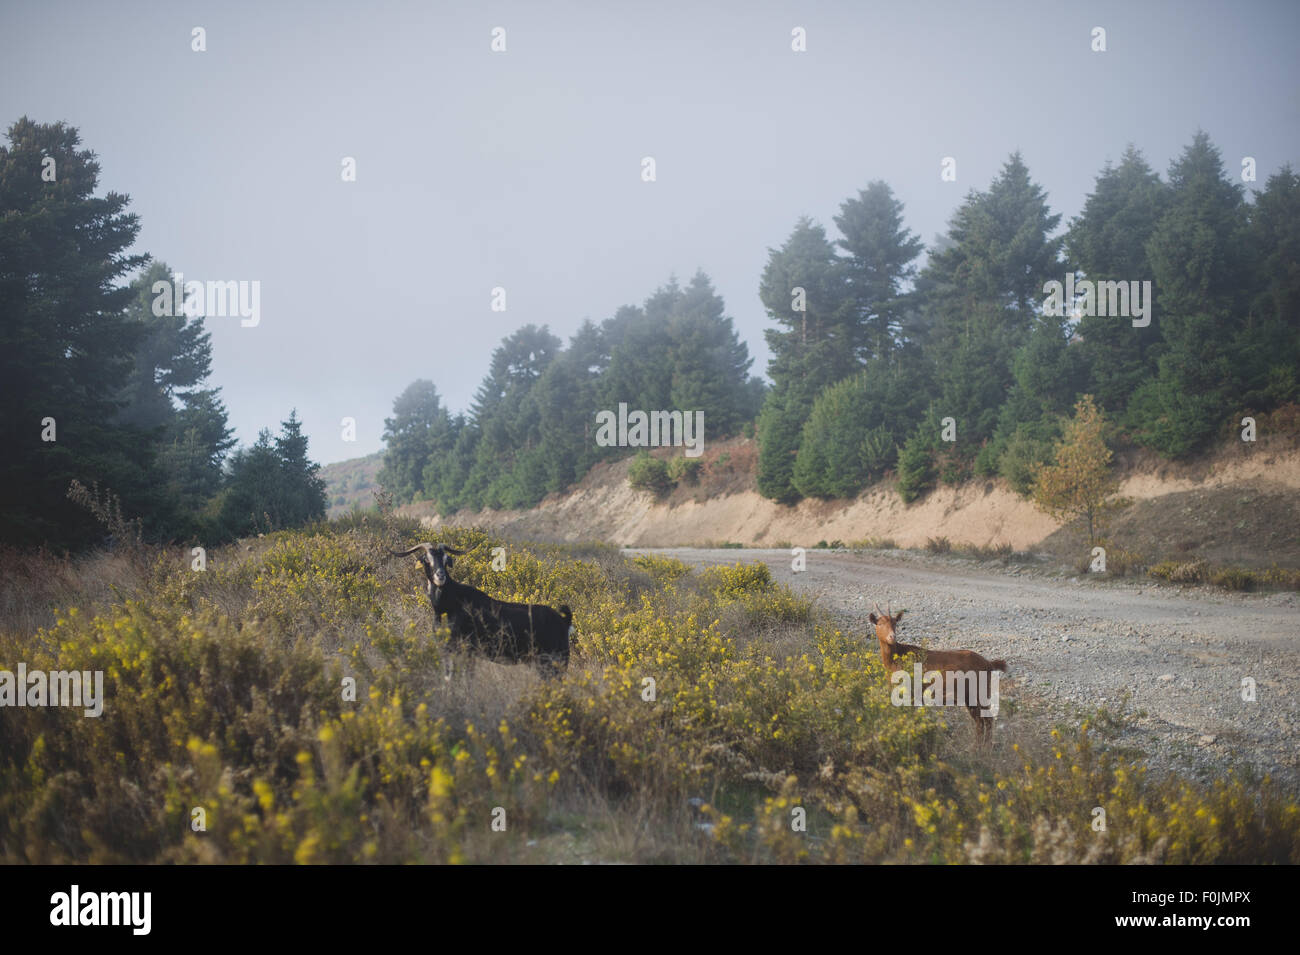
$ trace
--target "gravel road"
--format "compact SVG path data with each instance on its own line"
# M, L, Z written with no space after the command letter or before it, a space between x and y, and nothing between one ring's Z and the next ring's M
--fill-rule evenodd
M1005 691L1021 711L1070 722L1100 707L1125 710L1135 717L1110 743L1142 753L1152 769L1207 780L1230 768L1271 776L1293 793L1300 792L1300 686L1295 673L1300 642L1300 602L1295 594L1238 594L1209 589L1153 585L1150 581L1103 581L1067 576L1021 564L1007 565L904 551L855 552L807 550L805 572L793 574L789 550L701 550L681 548L653 551L699 565L762 560L778 580L815 599L846 632L859 632L875 643L868 617L873 601L909 611L899 631L904 640L938 649L966 648L1009 661ZM1255 702L1242 701L1244 677L1255 680Z

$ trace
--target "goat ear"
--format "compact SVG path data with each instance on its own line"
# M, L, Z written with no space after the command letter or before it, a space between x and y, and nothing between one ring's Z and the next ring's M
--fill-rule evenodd
M869 620L873 625L877 623L878 619L877 615L873 612L869 614Z
M893 619L895 623L900 622L903 616L906 611L901 609L897 614L894 615Z
M454 558L449 555L444 558L444 568L448 569L452 568L454 564Z

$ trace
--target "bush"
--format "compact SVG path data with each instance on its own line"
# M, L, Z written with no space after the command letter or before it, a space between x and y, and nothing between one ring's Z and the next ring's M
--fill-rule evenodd
M1240 568L1223 568L1210 573L1210 583L1230 590L1245 591L1254 590L1258 581L1256 576L1252 571Z
M682 456L671 458L667 465L667 476L670 481L692 485L697 484L702 464L698 458L689 458Z
M1142 566L1144 558L1138 553L1118 548L1107 548L1107 572L1113 576L1122 577L1127 575L1130 570L1139 570Z
M897 549L898 546L894 540L889 538L882 538L870 537L851 542L849 546L853 549L857 550L868 549Z
M431 626L418 568L382 553L415 529L371 515L213 550L205 573L191 572L185 551L161 552L114 596L107 586L45 624L0 632L0 661L25 660L33 670L103 669L106 706L99 720L53 706L8 709L0 733L0 863L373 863L606 861L625 862L913 862L1300 863L1300 806L1282 787L1225 778L1208 785L1146 777L1140 765L1094 746L1087 723L1053 733L1045 751L967 763L965 732L950 745L944 717L932 709L892 706L889 679L865 633L841 633L758 562L693 571L681 562L648 554L630 561L608 548L550 546L495 539L479 530L443 527L439 540L468 552L456 564L459 578L502 599L570 604L577 630L574 664L559 678L542 681L530 666L472 666ZM1086 823L1100 792L1124 832L1101 841ZM683 821L683 804L696 793L708 832ZM807 806L810 838L790 832L790 806ZM509 810L510 839L488 830L497 806ZM205 833L187 825L196 805L207 809ZM509 546L505 570L492 569L492 549ZM339 690L355 679L355 700Z
M898 492L905 503L910 503L916 500L934 485L935 473L929 439L918 432L908 439L899 454L897 488Z
M641 490L648 490L655 493L665 492L674 484L670 477L667 463L661 459L653 457L643 450L637 454L629 468L629 483L631 487Z
M1032 494L1037 469L1051 462L1053 455L1052 441L1037 439L1031 436L1025 428L1021 427L1010 438L997 462L997 472L1017 494L1029 498Z
M1165 580L1172 583L1189 584L1203 583L1208 577L1208 564L1203 558L1188 562L1170 561L1161 562L1149 568L1149 574L1156 578Z
M926 540L925 549L932 554L948 554L952 549L952 545L950 540L946 537L931 537Z

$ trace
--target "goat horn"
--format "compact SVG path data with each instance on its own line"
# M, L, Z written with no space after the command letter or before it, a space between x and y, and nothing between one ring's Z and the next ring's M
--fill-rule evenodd
M435 548L433 544L423 542L405 551L399 552L390 550L390 553L395 556L407 556L421 550L427 553Z
M447 553L455 555L462 555L469 552L467 550L459 549L444 545L439 545L439 548Z
M878 602L873 602L873 607L877 614L881 615L885 615L883 611L879 607Z

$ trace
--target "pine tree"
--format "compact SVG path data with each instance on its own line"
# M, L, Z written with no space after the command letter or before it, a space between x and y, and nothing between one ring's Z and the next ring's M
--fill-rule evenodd
M780 501L794 501L799 495L793 481L794 459L801 431L818 393L825 387L841 380L861 369L858 357L865 346L865 333L858 316L845 265L836 254L822 227L802 218L781 250L770 250L760 286L760 297L771 319L780 327L764 331L772 357L767 371L774 384L765 401L758 425L759 445L758 486L761 494Z
M731 319L724 314L725 305L703 272L698 271L673 309L669 325L671 372L670 407L688 413L703 411L708 436L719 438L735 434L745 419L745 391L751 359L747 347L737 336Z
M1248 257L1255 267L1250 283L1254 294L1234 350L1237 356L1233 364L1234 392L1239 395L1244 410L1269 410L1285 402L1300 400L1300 180L1287 165L1269 179L1251 209L1248 237Z
M1200 446L1226 418L1235 396L1229 383L1233 380L1234 346L1239 340L1250 295L1249 277L1255 273L1246 257L1246 209L1240 185L1226 179L1220 154L1204 133L1198 133L1169 170L1170 202L1146 247L1153 271L1156 300L1152 323L1160 322L1162 339L1155 378L1144 381L1131 399L1128 419L1139 441L1170 457L1182 456Z
M295 526L324 518L327 502L325 483L318 475L320 465L308 458L308 438L302 431L301 423L293 409L288 420L281 423L281 433L275 441L275 451L280 463L282 478L283 519L288 526Z
M5 503L0 520L0 539L18 543L72 545L93 540L99 533L91 518L66 498L71 480L112 490L128 515L152 516L161 502L162 490L150 476L158 444L151 433L117 423L121 385L130 373L142 330L126 318L125 309L133 293L118 280L148 263L147 256L126 254L140 230L137 216L126 213L129 197L113 192L96 198L100 167L93 151L81 150L78 130L61 123L41 126L24 117L8 127L8 146L0 146L0 239L0 387L4 387L4 414L0 416L0 493ZM53 421L54 441L42 439ZM53 181L42 174L53 169Z
M435 482L437 467L445 463L442 457L451 451L453 440L450 416L442 406L436 387L431 381L419 379L409 385L394 401L393 417L385 419L384 440L387 446L384 461L377 479L400 503L412 500L422 493L431 494L432 488L426 486L426 470L432 462Z
M870 358L887 356L894 347L904 308L903 286L917 274L913 262L923 249L922 243L902 223L903 204L894 198L892 191L884 181L872 182L854 198L845 201L834 221L844 237L836 243L848 253L846 272L862 329L863 347L859 357L864 363Z
M1170 191L1132 145L1128 146L1117 167L1106 164L1086 200L1081 215L1072 220L1066 239L1069 268L1076 269L1087 281L1149 281L1153 274L1146 247L1167 205ZM1122 414L1132 393L1143 380L1154 373L1162 325L1159 321L1139 328L1123 317L1086 315L1079 320L1078 330L1089 375L1088 387L1104 409Z
M1050 237L1061 217L1050 213L1044 190L1032 181L1019 153L1012 155L986 193L972 192L953 217L944 248L933 255L923 275L927 306L935 312L937 322L930 336L929 355L936 370L940 413L958 421L959 447L972 450L993 432L1001 406L1012 384L1011 358L1028 337L1043 298L1042 287L1047 281L1061 278L1060 250L1063 239Z

